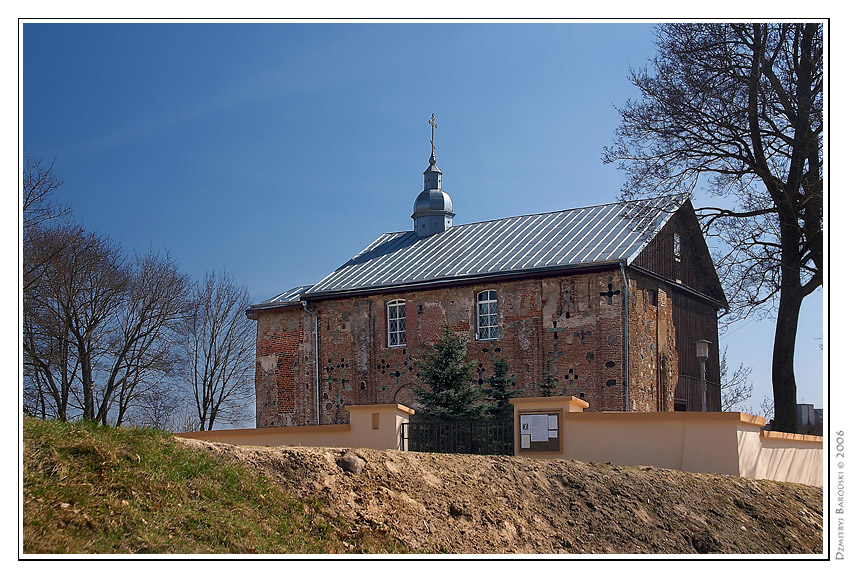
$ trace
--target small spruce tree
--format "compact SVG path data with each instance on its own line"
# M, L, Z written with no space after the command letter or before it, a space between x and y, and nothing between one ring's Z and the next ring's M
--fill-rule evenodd
M465 361L466 339L455 334L445 321L442 334L435 340L431 342L421 358L417 362L421 380L429 388L417 387L413 389L416 399L422 405L418 415L424 420L463 420L480 418L487 413L487 406L479 387L471 381L473 364Z
M493 376L488 378L489 387L484 387L484 392L490 402L490 406L489 413L495 418L508 418L513 416L513 406L509 403L509 399L519 394L521 391L513 388L515 385L513 376L509 376L509 364L504 358L500 357L495 360L493 370Z
M542 381L539 385L539 390L542 397L549 397L553 395L559 384L559 380L553 375L548 365L543 372Z

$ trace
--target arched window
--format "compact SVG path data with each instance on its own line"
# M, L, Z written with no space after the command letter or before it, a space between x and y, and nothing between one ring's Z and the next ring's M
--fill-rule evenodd
M387 329L388 333L387 340L388 347L406 346L406 325L405 300L394 300L387 303Z
M477 294L477 340L491 340L498 339L497 293L494 289L481 292Z

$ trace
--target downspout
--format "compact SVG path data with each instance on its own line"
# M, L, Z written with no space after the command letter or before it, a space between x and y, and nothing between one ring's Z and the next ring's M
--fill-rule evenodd
M621 260L619 264L623 279L624 315L623 333L624 345L624 388L625 410L630 412L629 375L630 368L629 363L629 309L630 295L628 289L628 280L625 271L625 261Z
M314 317L315 363L315 379L316 383L315 388L316 418L316 425L320 425L320 389L319 366L319 317L318 313L312 311L307 308L307 302L304 300L302 304L304 311L310 314Z
M724 308L724 312L717 317L717 353L721 352L721 347L719 341L720 334L719 333L719 320L730 313L730 308L727 304ZM722 385L722 377L721 374L719 378L720 400L720 409L721 411L722 397L721 393Z
M660 314L660 303L659 298L660 286L658 285L655 291L655 300L658 304L655 308L655 366L656 372L655 379L656 391L655 403L657 411L665 410L668 397L668 393L666 389L661 389L661 385L666 382L661 378L666 369L662 366L663 358L660 351L659 326Z

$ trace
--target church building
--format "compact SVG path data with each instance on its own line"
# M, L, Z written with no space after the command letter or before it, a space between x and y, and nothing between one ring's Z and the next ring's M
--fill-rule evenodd
M315 285L295 287L250 308L246 314L257 322L256 411L257 427L348 423L345 405L399 403L416 409L413 388L420 385L416 363L424 347L441 333L444 322L467 339L467 357L474 365L474 381L483 386L497 357L506 359L522 397L538 396L546 369L559 381L555 394L573 395L590 403L587 411L720 411L717 314L728 305L688 196L667 196L455 225L453 200L442 188L442 177L432 150L421 193L414 199L411 231L385 233ZM697 340L710 340L706 372L706 408L701 408L700 369L694 345Z

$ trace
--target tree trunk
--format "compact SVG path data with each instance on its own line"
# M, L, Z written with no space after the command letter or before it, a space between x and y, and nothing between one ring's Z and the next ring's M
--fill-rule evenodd
M781 236L781 272L779 305L775 333L772 364L772 374L774 410L774 430L789 433L797 433L796 386L794 367L796 339L799 315L804 294L801 285L799 239L799 234L794 215L785 208L785 204L778 202Z
M95 408L94 395L93 372L89 355L85 348L81 347L78 350L79 354L81 375L80 374L83 391L84 406L83 413L83 420L88 421L95 421Z
M772 377L775 411L773 430L790 433L797 433L796 385L794 367L795 345L798 321L801 305L801 290L797 288L795 293L786 288L782 288L779 305L773 351L772 368Z
M119 408L115 426L118 427L122 425L125 413L127 408L126 405L119 403Z

